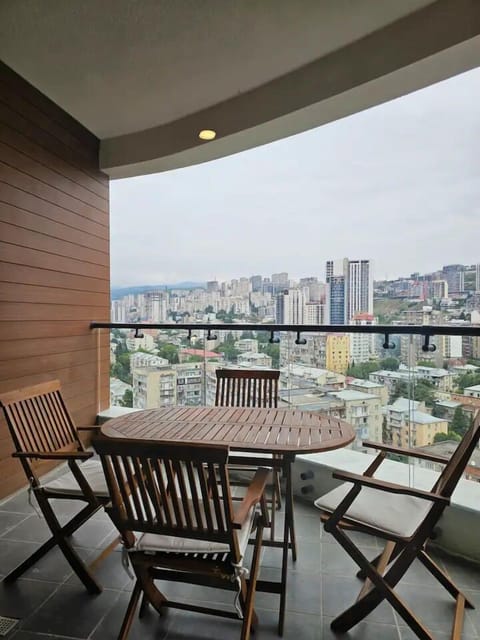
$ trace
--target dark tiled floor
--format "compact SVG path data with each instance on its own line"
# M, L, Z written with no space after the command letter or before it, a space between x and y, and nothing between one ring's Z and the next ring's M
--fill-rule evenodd
M116 638L128 601L132 583L122 566L120 551L115 551L98 567L97 576L105 588L100 596L88 596L58 549L54 550L13 585L0 585L0 615L21 619L18 625L8 636L9 640L60 640L65 638L107 640ZM299 557L295 564L290 561L285 639L303 640L344 638L348 640L409 640L415 637L388 605L382 604L362 623L343 636L336 636L330 629L330 621L354 600L360 583L355 579L355 565L333 539L322 531L317 513L312 507L296 502L296 517ZM192 639L217 640L238 639L240 631L240 622L170 609L161 618L150 610L142 620L135 620L129 639L182 640ZM45 525L29 504L24 492L0 504L0 578L30 553L47 537ZM422 565L412 567L399 588L401 595L421 614L440 640L449 638L453 601L434 581ZM448 571L478 608L467 612L463 636L465 640L480 639L480 570L447 558L438 558L439 563ZM112 537L112 528L104 513L99 513L73 537L74 545L83 558L91 561ZM258 592L256 606L259 619L258 640L276 639L278 596ZM172 585L164 590L178 597L182 595L201 603L208 599L221 605L231 601L230 593L215 590L210 594L208 590L184 585ZM269 547L262 552L262 576L267 579L279 577L280 551ZM366 555L374 556L379 548L378 540L358 535L357 542ZM75 504L59 502L57 506L63 519L75 512Z

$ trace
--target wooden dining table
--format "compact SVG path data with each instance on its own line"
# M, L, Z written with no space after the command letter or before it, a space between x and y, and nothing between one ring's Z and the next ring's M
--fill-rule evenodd
M293 501L291 468L296 455L328 451L346 446L354 440L354 431L346 421L317 412L292 409L233 407L187 407L177 406L136 411L110 420L101 426L102 435L117 438L144 439L154 441L200 444L217 444L228 445L230 452L229 461L233 464L264 466L281 469L286 479L285 515L283 537L281 541L265 541L266 545L282 547L283 551L281 577L280 581L257 580L257 590L280 594L279 632L282 636L285 616L288 551L292 548L295 561L295 533L292 507ZM235 452L242 452L236 458Z

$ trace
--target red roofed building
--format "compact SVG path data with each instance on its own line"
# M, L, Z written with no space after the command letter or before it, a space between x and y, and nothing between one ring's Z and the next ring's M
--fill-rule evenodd
M220 359L223 357L223 353L218 353L211 351L205 351L202 349L189 348L180 350L179 355L179 361L184 362L191 357L196 356L203 358L210 359Z

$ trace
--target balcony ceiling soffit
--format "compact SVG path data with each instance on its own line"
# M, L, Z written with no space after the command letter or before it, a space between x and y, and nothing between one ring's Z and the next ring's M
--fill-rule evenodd
M351 0L265 0L254 5L234 0L145 0L136 3L129 0L86 0L74 3L50 0L47 8L36 0L4 0L0 5L0 58L101 139L101 165L114 177L158 171L218 157L288 135L346 115L448 76L428 70L427 79L408 77L392 91L387 76L480 34L480 4L467 0L360 0L352 4ZM446 73L452 75L475 65L467 51L458 63L446 63ZM214 143L203 144L196 137L201 128L215 128L219 135ZM361 93L358 89L380 79L387 79L386 87ZM341 96L348 97L349 107L337 100Z

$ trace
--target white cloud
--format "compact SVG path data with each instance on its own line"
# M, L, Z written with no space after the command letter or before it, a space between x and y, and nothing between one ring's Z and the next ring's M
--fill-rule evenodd
M156 175L111 182L111 276L113 285L144 284L234 277L287 270L292 276L315 275L323 277L325 259L347 256L375 259L377 277L404 275L416 271L431 271L449 263L480 262L480 168L478 160L480 77L479 68L407 96L297 136L213 162Z

